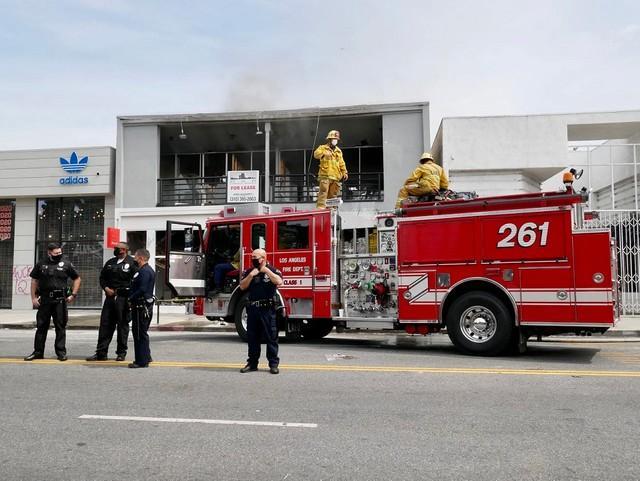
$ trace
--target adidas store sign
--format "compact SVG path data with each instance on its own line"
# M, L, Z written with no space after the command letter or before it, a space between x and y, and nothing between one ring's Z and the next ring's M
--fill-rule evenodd
M88 156L79 158L74 150L68 160L60 156L60 165L64 171L70 174L76 174L81 172L88 166ZM88 177L83 177L70 175L59 179L59 185L66 185L85 184L89 183Z
M88 177L68 176L69 177L61 178L59 179L59 183L62 185L77 184L87 184L89 181Z

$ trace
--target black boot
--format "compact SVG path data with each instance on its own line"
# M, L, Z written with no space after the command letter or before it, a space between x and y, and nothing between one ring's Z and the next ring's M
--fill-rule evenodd
M86 361L105 361L107 360L107 356L105 355L101 355L96 353L93 356L86 358Z
M43 354L35 352L24 358L24 361L30 361L38 359L42 359L44 358Z

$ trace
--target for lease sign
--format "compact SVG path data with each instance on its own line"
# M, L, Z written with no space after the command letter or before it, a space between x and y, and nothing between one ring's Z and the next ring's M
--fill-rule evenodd
M255 170L243 171L228 171L227 176L227 203L242 203L259 202L259 171Z

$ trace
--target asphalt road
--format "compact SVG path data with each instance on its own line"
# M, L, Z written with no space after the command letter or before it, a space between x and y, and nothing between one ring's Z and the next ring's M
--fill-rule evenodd
M528 353L516 357L478 358L459 355L444 336L410 338L403 335L336 335L314 344L281 343L282 374L238 373L246 356L246 346L232 334L152 332L153 365L150 369L129 370L124 363L87 363L82 360L94 351L97 331L68 332L69 363L58 363L52 352L52 337L48 341L47 360L27 364L19 359L32 351L33 331L0 330L0 480L17 480L475 480L640 480L638 449L640 442L640 342L532 342Z

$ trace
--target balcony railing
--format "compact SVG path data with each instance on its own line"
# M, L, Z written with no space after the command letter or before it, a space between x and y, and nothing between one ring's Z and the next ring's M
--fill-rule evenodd
M317 176L312 174L294 174L292 175L278 175L272 176L271 185L271 201L278 203L295 202L299 203L316 201L318 190L318 183ZM382 201L384 197L383 173L350 173L348 180L342 183L342 197L344 202L371 201Z
M226 203L227 195L226 175L213 177L186 177L158 179L158 206L175 206L220 205ZM318 181L316 176L311 174L294 174L290 175L270 175L270 202L277 203L311 203L316 201L318 189ZM342 200L347 202L382 201L384 196L383 174L379 172L358 172L349 174L348 180L342 183ZM260 195L260 201L265 201L264 190L264 176L261 176Z
M185 177L158 179L158 206L187 206L204 205L225 204L227 196L226 176L217 176L213 177Z

